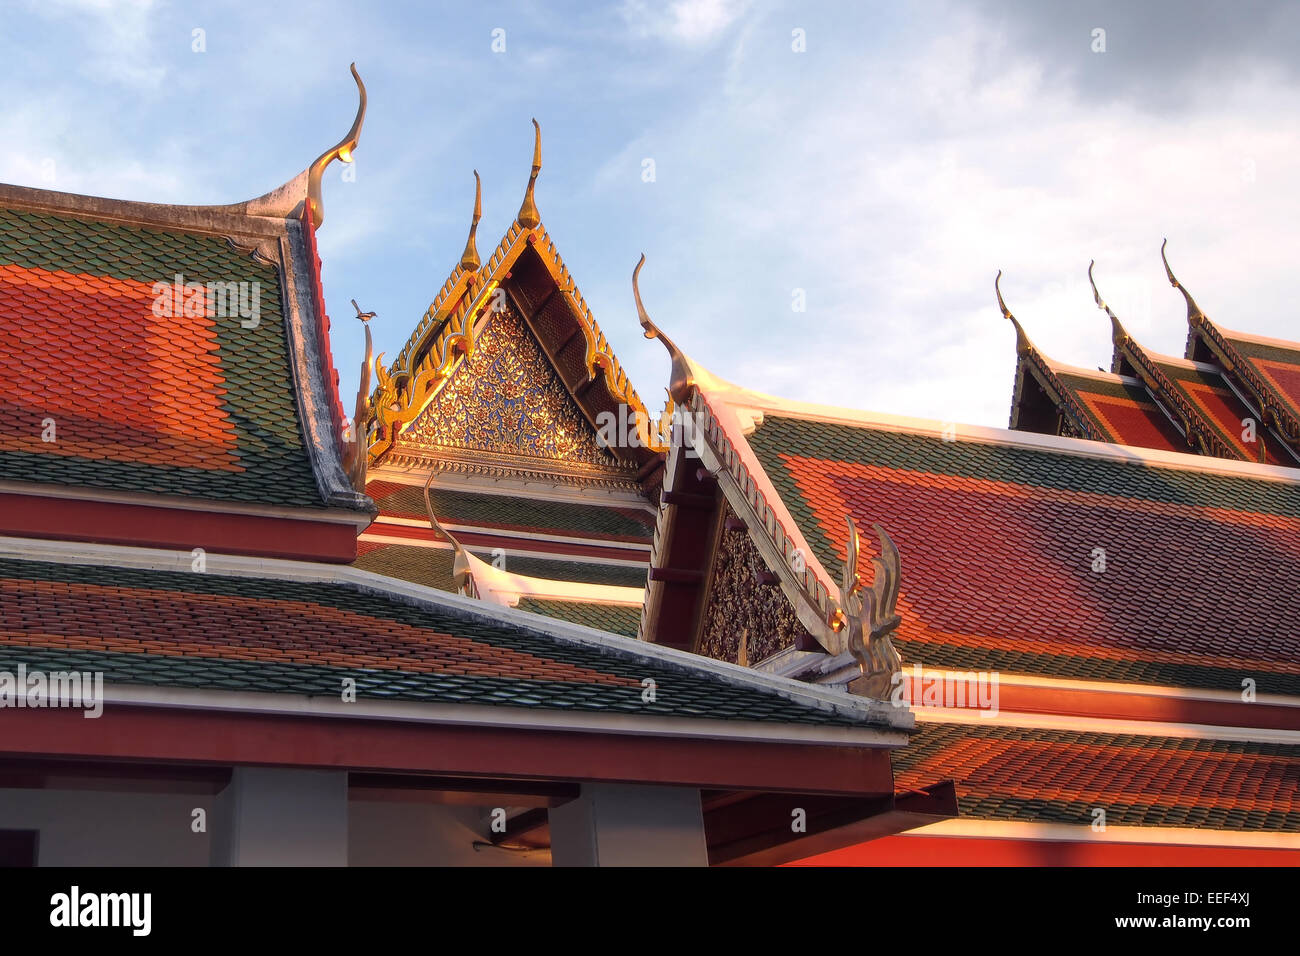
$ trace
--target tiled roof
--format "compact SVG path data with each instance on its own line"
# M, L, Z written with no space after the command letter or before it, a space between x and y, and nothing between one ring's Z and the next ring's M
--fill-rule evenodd
M1112 376L1100 377L1089 376L1057 369L1056 378L1060 385L1072 392L1079 405L1090 415L1090 423L1102 440L1133 446L1180 452L1187 452L1192 450L1161 409L1156 405L1138 380L1125 377L1121 379Z
M173 229L144 228L53 214L0 209L0 398L0 479L17 480L292 506L320 506L321 500L301 431L288 358L279 271L233 248L225 239ZM254 328L238 316L217 317L211 308L194 309L204 314L155 315L156 282L170 287L178 274L184 283L244 283L250 305L256 282L260 315ZM54 440L43 440L52 419Z
M1241 691L1243 678L1254 679L1259 693L1300 693L1300 484L983 442L958 441L873 427L802 420L769 413L748 441L823 567L837 575L846 554L845 512L862 527L876 521L888 530L903 555L898 641L904 660L935 666Z
M268 692L339 697L343 678L355 678L358 699L405 700L596 712L827 725L855 725L877 719L845 712L642 653L636 642L581 643L455 608L411 603L345 583L304 583L265 577L244 577L0 559L0 604L5 608L0 637L0 669L99 670L107 683ZM656 702L643 704L643 679L656 682Z
M636 637L641 619L641 607L565 601L560 601L525 598L518 603L518 609L551 617L629 637Z
M1096 808L1104 809L1107 826L1201 827L1218 830L1300 832L1300 746L1166 737L944 723L921 723L921 732L893 756L897 788L918 788L942 779L954 779L962 818L1091 826Z
M1276 342L1265 342L1251 337L1220 329L1219 331L1236 352L1251 368L1258 377L1269 386L1274 394L1293 417L1300 419L1300 344L1293 345Z
M1248 442L1243 439L1247 419L1254 420L1256 431L1262 435L1264 428L1256 413L1250 410L1233 391L1224 377L1217 371L1207 366L1197 365L1180 360L1167 360L1153 355L1154 363L1166 377L1181 398L1185 400L1219 439L1244 461L1260 461L1261 442ZM1295 466L1294 459L1263 442L1264 462Z
M384 544L363 539L358 541L355 566L363 570L450 592L457 590L452 574L454 555L450 548L429 548L414 546Z
M469 524L486 529L539 532L552 535L586 537L648 543L653 537L654 515L639 509L546 501L522 496L487 494L431 489L430 494L434 510L441 521L448 524ZM366 489L384 515L425 520L426 516L422 487L372 480Z

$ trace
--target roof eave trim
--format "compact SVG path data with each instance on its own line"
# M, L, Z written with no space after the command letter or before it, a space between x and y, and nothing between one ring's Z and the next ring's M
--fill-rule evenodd
M285 328L301 426L321 499L329 507L361 512L372 518L378 514L378 508L369 497L353 488L342 461L342 451L334 425L335 394L325 379L325 347L320 338L325 327L325 317L314 297L315 271L313 244L306 232L313 227L308 220L286 222L286 234L280 244L280 270L284 278L284 296Z
M897 748L907 745L908 733L869 726L854 727L671 716L590 713L527 707L358 699L349 703L330 697L280 693L161 687L117 683L104 685L104 705L171 708L317 717L328 719L370 719L479 727L500 727L529 731L549 731L665 737L744 740L760 743L787 743L856 747Z

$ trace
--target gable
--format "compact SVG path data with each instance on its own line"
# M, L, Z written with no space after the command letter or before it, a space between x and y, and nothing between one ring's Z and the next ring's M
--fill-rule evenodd
M618 460L597 442L597 433L561 381L527 324L511 305L491 317L476 337L475 347L401 437L400 443L427 448L517 456L612 469L620 467Z
M700 623L696 652L705 656L740 664L759 663L786 649L812 647L815 641L799 621L794 609L751 538L751 533L724 497L721 507L721 523L714 546L707 593Z

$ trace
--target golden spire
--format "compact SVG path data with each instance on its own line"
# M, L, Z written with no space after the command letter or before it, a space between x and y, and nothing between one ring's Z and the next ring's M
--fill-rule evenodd
M1105 302L1100 295L1093 277L1093 269L1096 261L1091 259L1088 271L1088 278L1093 291L1096 305L1106 313L1112 322L1112 340L1118 346L1122 346L1132 339L1118 318Z
M460 265L464 270L477 272L481 265L475 242L476 230L481 217L481 181L479 175L475 169L474 174L476 182L476 194L472 221L466 246L462 254Z
M995 290L999 307L1002 313L1015 327L1017 335L1017 353L1022 356L1028 354L1033 348L1032 344L1020 323L1006 306L1000 291L1000 278L1002 273L1000 269L995 278Z
M366 109L367 97L364 85L353 63L351 67L351 72L359 91L359 105L354 122L348 134L335 146L321 154L309 167L308 180L308 200L311 209L313 225L318 228L323 221L323 208L321 192L321 178L326 167L336 158L348 164L353 161L352 152L358 144Z
M541 168L541 146L540 127L535 118L531 121L535 128L535 141L533 161L525 196L517 217L517 222L526 229L532 229L540 225L540 216L534 199L534 187Z
M1187 311L1188 321L1192 322L1198 318L1204 319L1205 315L1190 295L1173 274L1165 254L1165 248L1167 241L1167 237L1162 240L1161 255L1167 276L1172 286L1178 289L1184 297L1187 304Z
M669 393L671 399L679 404L687 400L689 388L694 384L690 363L683 352L656 325L649 316L643 305L638 285L639 273L645 262L645 255L642 254L634 270L632 282L638 316L646 339L659 339L668 351L672 362L672 369Z

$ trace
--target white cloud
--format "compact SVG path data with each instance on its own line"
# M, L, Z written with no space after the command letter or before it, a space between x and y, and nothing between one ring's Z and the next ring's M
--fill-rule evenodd
M105 80L136 88L157 89L166 77L166 70L156 63L150 47L150 41L160 8L154 0L36 0L28 3L28 9L74 30L86 42L84 57L78 65L80 73L101 82ZM176 41L189 46L190 38L187 34Z
M1005 425L1012 391L1014 333L997 311L992 285L999 267L1009 305L1044 352L1068 364L1109 367L1110 323L1094 305L1085 270L1095 256L1099 286L1138 339L1155 350L1181 355L1186 335L1182 299L1165 281L1158 245L1169 234L1171 262L1204 309L1224 326L1295 339L1287 257L1300 204L1290 184L1300 178L1300 136L1275 118L1295 112L1295 92L1267 74L1242 74L1205 96L1190 117L1153 114L1121 101L1091 102L1077 90L1048 80L1031 53L1013 49L978 21L949 20L951 31L920 46L830 64L795 93L791 77L773 57L747 63L742 85L755 109L733 109L719 91L688 118L642 135L677 181L648 212L673 260L655 283L663 327L718 375L754 388L795 398L950 420ZM790 289L807 289L808 312L791 312ZM634 381L657 381L662 371L643 374L633 359Z
M649 35L687 45L703 45L715 40L743 15L751 5L751 0L676 0L666 5L648 3L643 0L625 0L622 11L624 17L638 35Z

